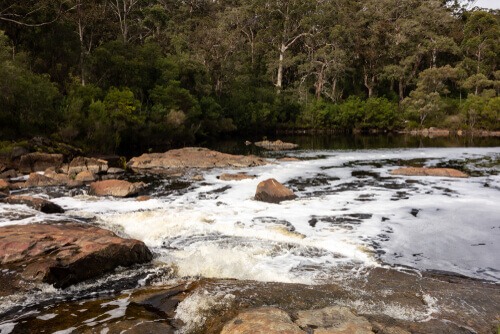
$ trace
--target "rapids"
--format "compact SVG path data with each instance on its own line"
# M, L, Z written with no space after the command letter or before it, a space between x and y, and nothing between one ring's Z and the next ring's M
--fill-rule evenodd
M425 271L444 272L498 283L500 279L500 164L500 148L440 148L302 151L287 152L287 156L300 158L295 162L282 162L271 155L272 165L237 170L258 176L255 180L221 181L217 177L228 169L201 171L204 181L192 181L189 175L180 179L144 178L149 184L148 193L153 199L141 203L133 199L99 198L87 195L85 190L30 190L29 194L42 194L66 209L66 214L48 216L22 206L0 205L0 225L27 224L39 221L66 221L70 219L91 223L114 231L120 235L142 240L155 254L154 263L140 269L124 269L94 282L82 283L70 288L71 293L58 291L50 287L40 288L37 297L17 296L1 300L0 312L13 311L13 305L28 305L58 296L61 300L82 291L88 294L98 285L101 291L113 290L113 281L122 280L133 282L125 286L156 284L183 277L197 277L320 285L358 275L366 268L389 266L418 272ZM294 190L299 199L276 204L257 202L253 198L258 182L272 177ZM391 176L390 171L398 166L457 167L472 176L467 179ZM9 333L12 322L4 322L0 327L0 333Z

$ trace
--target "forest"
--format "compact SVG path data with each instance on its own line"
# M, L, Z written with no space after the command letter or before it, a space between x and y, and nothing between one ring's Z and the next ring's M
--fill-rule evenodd
M91 152L116 153L132 148L143 151L192 144L224 136L272 133L277 130L297 129L345 132L386 132L404 129L442 127L454 130L500 130L500 11L473 8L465 2L438 0L19 0L0 0L0 141L10 141L42 136L81 147Z

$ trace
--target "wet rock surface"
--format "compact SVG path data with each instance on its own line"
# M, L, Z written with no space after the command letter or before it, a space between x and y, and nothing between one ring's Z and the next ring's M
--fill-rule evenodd
M277 308L267 307L250 310L241 313L222 328L221 334L291 334L305 334L296 324L294 324L290 316L285 312Z
M297 196L293 192L293 191L287 188L276 180L274 179L269 179L264 181L263 181L258 184L255 196L255 200L272 203L279 203L286 200L294 200Z
M164 153L159 153L143 154L142 156L133 158L128 162L128 167L137 172L141 172L160 173L171 170L176 171L181 171L186 168L198 168L235 167L244 167L259 166L267 164L265 159L254 156L250 156L234 155L222 153L203 148L185 148L183 149L172 150Z
M34 209L48 214L59 213L65 213L64 209L60 206L50 201L40 198L29 196L9 196L0 200L0 204L1 202L13 205L26 205Z
M249 175L245 173L240 173L234 174L224 173L219 176L219 179L225 181L237 181L256 178L256 176L254 175Z
M89 194L97 196L129 197L136 195L146 186L143 182L138 182L132 183L127 181L121 180L106 180L104 181L99 181L91 183L90 186Z
M21 225L0 227L0 267L6 272L12 272L24 280L53 284L57 287L65 287L81 281L101 275L112 270L118 266L129 266L133 264L147 262L152 259L152 254L141 241L120 238L110 231L91 226L73 223L64 223L62 224L41 224Z
M150 288L141 288L123 295L85 301L63 302L33 315L28 314L18 321L13 333L29 333L44 329L51 331L74 327L79 332L99 333L104 328L124 330L150 324L150 333L164 333L166 329L192 333L332 333L381 333L398 334L419 333L424 334L447 333L451 334L494 333L499 325L498 310L500 303L500 288L496 285L458 277L435 274L422 276L414 273L376 268L351 276L343 282L311 286L307 285L265 282L205 279L179 282L173 286L158 286ZM54 316L43 322L38 318Z
M392 175L415 176L428 176L443 177L462 178L466 178L470 176L458 170L450 168L427 168L409 167L404 168L400 168L396 169L391 172Z

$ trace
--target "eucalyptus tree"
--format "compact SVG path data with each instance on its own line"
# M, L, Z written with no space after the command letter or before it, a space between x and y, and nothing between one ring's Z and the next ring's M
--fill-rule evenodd
M287 54L290 49L307 36L312 34L316 28L309 19L317 8L320 1L316 0L255 0L257 6L260 10L259 14L261 18L265 22L267 29L260 31L261 36L272 48L268 54L271 57L270 66L275 76L275 85L278 94L283 90L284 72L285 68L288 64Z
M485 80L492 80L495 72L500 61L500 20L491 13L480 11L474 11L467 19L464 29L464 38L462 44L462 49L465 55L462 62L462 66L471 78L465 81L465 88L470 89L477 95L483 87L488 86Z

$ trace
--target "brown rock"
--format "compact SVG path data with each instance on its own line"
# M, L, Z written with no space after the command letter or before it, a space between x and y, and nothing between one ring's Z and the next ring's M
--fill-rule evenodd
M151 197L149 196L138 196L136 199L136 201L141 202L147 201L151 200Z
M260 182L257 187L255 198L256 200L265 202L274 203L279 203L282 201L295 199L297 196L290 190L274 179L268 179L268 180Z
M219 179L225 181L238 181L248 179L253 179L257 177L254 175L249 175L245 173L230 174L224 173L219 176Z
M107 172L108 168L108 162L105 160L93 158L81 157L74 158L70 163L68 169L68 173L70 176L74 176L78 174L83 171L89 171L95 174L103 173Z
M373 334L372 327L367 319L354 315L348 308L335 306L317 310L298 311L295 323L302 328L308 328L315 329L313 333L322 334Z
M0 174L0 179L8 179L17 177L17 173L14 169L10 169L5 171Z
M221 334L306 334L297 325L293 323L289 315L285 312L279 309L270 307L264 307L240 313L237 317L232 320L223 327Z
M19 164L19 171L22 173L29 173L33 172L44 171L50 167L58 168L62 165L63 161L63 154L33 153L29 153L21 156Z
M264 140L266 141L256 142L254 143L256 146L264 148L264 149L276 151L283 150L288 150L295 149L299 146L298 145L293 143L287 143L280 140L272 141Z
M173 150L163 153L142 154L142 156L133 158L129 161L128 166L133 170L137 172L143 172L162 173L162 171L169 170L181 171L186 168L205 168L234 167L245 167L258 166L267 164L266 160L255 156L232 155L209 150L205 148L182 148L184 149Z
M75 178L75 181L84 182L91 182L95 181L95 177L93 173L90 171L86 170L77 174Z
M81 187L85 184L81 181L73 180L70 179L67 183L66 186L69 188L76 188Z
M286 157L279 159L279 161L286 162L296 162L301 161L300 159L292 157Z
M52 284L58 287L65 287L84 280L95 277L112 270L118 266L129 266L136 263L143 263L152 260L152 254L142 242L120 238L110 231L87 225L71 223L66 223L57 225L43 224L5 226L0 228L0 267L18 271L24 279Z
M127 181L121 180L105 180L91 183L90 187L89 194L99 196L129 197L135 195L145 187L145 184L141 182L131 183Z
M468 178L468 175L458 170L449 168L436 168L414 167L406 167L404 168L400 168L392 171L391 173L392 175L415 176L435 176L442 177L463 178Z
M192 176L191 179L193 181L203 181L204 179L203 175L199 174Z
M108 174L122 174L126 171L125 170L121 168L111 167L112 168L108 168L107 173Z
M35 173L31 173L29 176L28 180L25 182L24 186L29 188L30 187L39 187L56 186L62 184L57 180L52 178L41 174Z
M9 190L10 186L9 182L5 181L7 180L0 179L0 191L4 191Z
M432 127L428 129L429 137L446 137L450 135L450 130L446 129L441 129Z
M58 205L54 203L44 199L27 196L10 196L0 201L8 204L19 204L26 205L37 210L42 212L51 214L52 213L64 213L64 210Z

